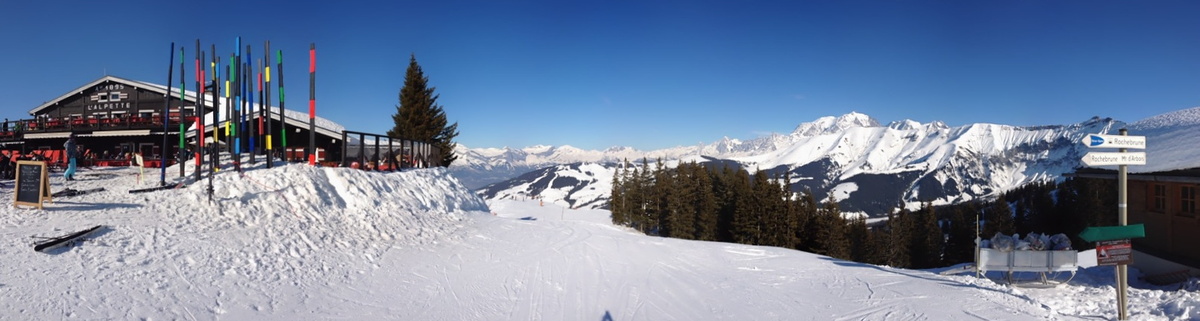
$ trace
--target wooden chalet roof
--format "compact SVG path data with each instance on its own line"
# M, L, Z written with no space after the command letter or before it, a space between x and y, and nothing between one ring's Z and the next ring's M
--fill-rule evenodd
M94 81L88 83L64 94L52 100L48 101L29 111L29 115L36 115L40 112L49 108L74 95L81 94L87 89L106 82L114 82L137 88L145 89L162 94L166 94L166 88L152 84L122 78L114 76L105 76ZM188 101L195 101L193 97Z

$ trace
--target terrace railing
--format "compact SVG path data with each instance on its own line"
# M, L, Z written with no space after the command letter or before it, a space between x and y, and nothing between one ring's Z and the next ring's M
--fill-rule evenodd
M369 170L397 170L407 168L425 168L441 166L440 162L442 158L439 149L431 143L404 139L396 139L384 135L344 130L342 134L342 167L356 167ZM351 142L351 138L357 138L357 142Z

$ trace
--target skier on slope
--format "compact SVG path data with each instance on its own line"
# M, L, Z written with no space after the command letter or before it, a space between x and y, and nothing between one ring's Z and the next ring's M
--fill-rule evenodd
M64 178L69 181L74 180L74 175L76 171L76 156L77 152L76 137L75 133L71 133L67 140L64 144L64 148L66 149L66 156L68 160L68 166L64 174Z

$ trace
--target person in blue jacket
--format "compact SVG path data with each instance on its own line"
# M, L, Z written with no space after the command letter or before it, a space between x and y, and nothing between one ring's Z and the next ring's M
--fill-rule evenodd
M77 151L76 136L73 132L68 136L68 140L64 143L64 147L66 151L66 155L68 160L68 166L64 174L65 179L69 181L74 180L74 175L76 171L76 157Z

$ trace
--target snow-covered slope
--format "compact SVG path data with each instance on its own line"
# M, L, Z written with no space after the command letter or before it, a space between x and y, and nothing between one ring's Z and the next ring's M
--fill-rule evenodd
M51 189L106 187L106 191L55 199L42 210L0 206L0 320L469 320L764 320L787 319L849 320L933 319L938 320L1089 320L1114 316L1111 267L1087 268L1069 285L1048 289L1018 289L962 273L951 275L854 263L787 249L651 237L611 225L608 211L566 208L547 202L509 200L484 202L443 171L437 169L387 173L290 165L264 169L260 161L242 176L227 167L215 176L213 202L207 196L207 179L176 190L131 194L125 190L157 185L157 172L149 168L139 183L137 168L81 168L78 181L65 182L57 172L50 177ZM1130 315L1135 320L1180 320L1200 317L1200 284L1193 280L1181 292L1148 286L1131 276ZM32 236L58 235L100 223L109 227L82 244L48 254L31 251ZM12 197L12 181L0 181L0 197ZM177 168L168 168L168 178L174 182Z
M460 158L450 165L449 172L456 176L469 188L474 189L513 178L534 170L557 165L588 162L593 163L617 163L626 159L633 160L645 157L652 158L676 159L695 153L695 148L677 148L646 152L627 147L613 147L602 151L584 150L570 146L555 147L542 145L519 149L507 148L468 148L460 144L455 151Z
M547 167L526 173L516 178L486 186L476 193L487 199L525 199L536 198L570 208L607 208L612 189L613 165L593 163L577 163Z

